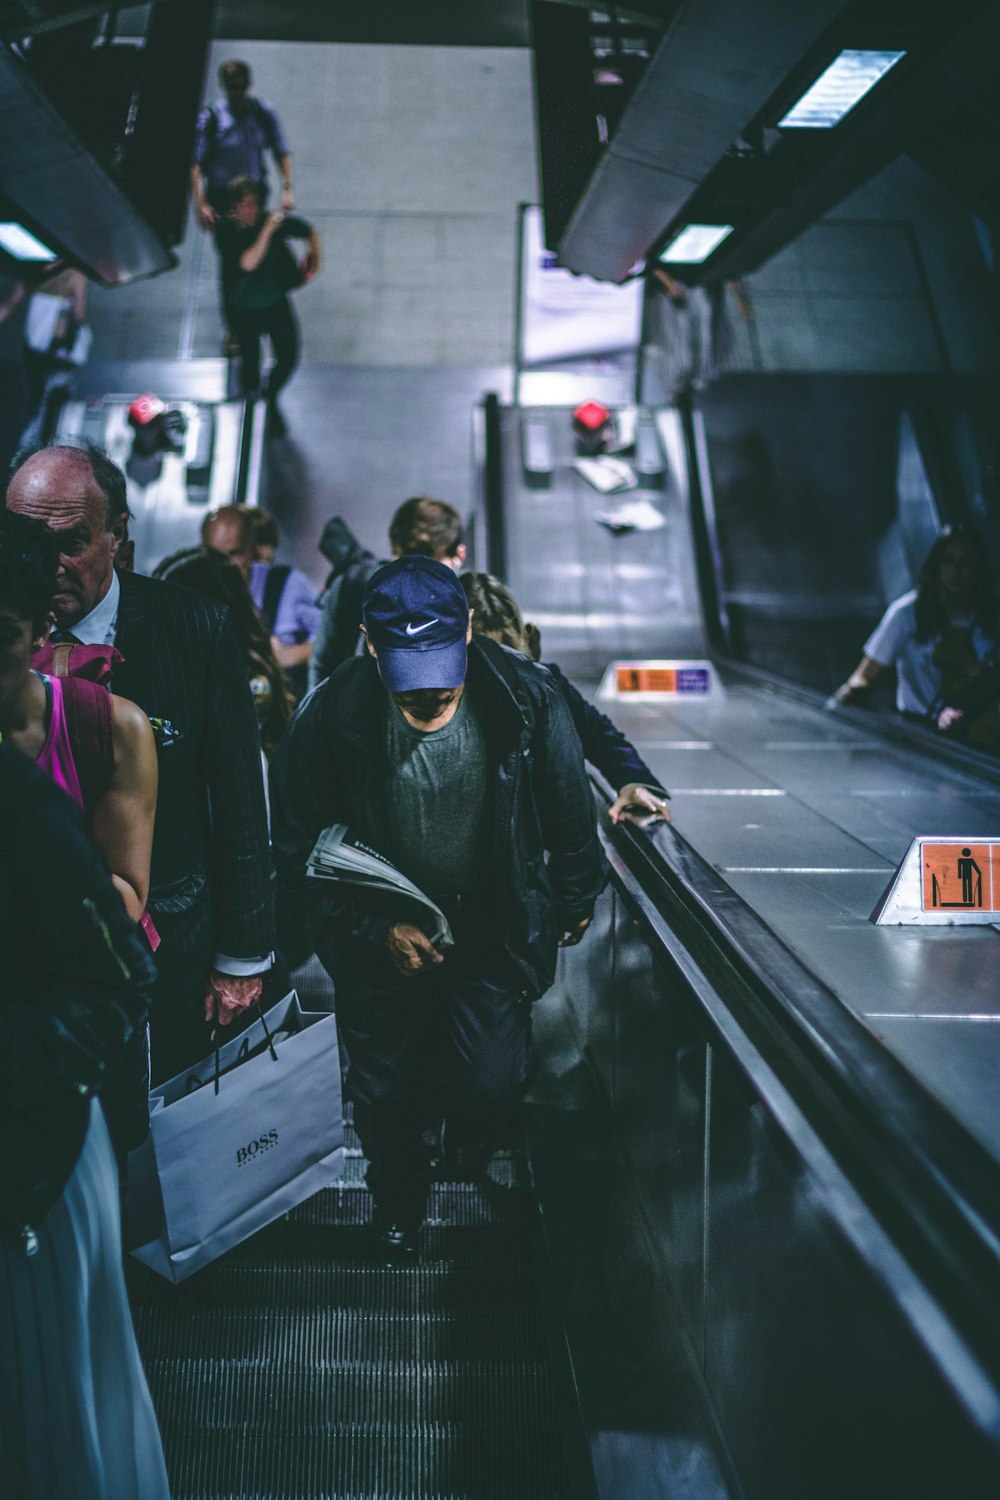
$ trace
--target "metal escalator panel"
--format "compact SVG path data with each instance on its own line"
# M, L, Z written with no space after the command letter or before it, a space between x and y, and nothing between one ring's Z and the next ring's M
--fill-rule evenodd
M573 1490L534 1256L534 1210L522 1159L502 1155L482 1185L442 1184L433 1191L417 1264L386 1269L371 1262L366 1247L371 1202L363 1182L361 1152L349 1127L347 1173L342 1186L322 1192L221 1260L210 1277L161 1306L148 1284L135 1300L137 1331L158 1415L175 1499L265 1495L271 1500L307 1500L317 1496L390 1499L421 1496L476 1500L569 1500Z

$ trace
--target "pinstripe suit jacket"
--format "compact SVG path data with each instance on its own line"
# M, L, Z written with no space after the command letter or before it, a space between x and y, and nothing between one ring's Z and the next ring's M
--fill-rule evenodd
M158 736L159 786L152 858L150 910L178 913L210 903L214 911L215 950L236 958L266 954L273 946L271 866L256 716L235 625L226 607L191 590L131 573L123 573L115 643L126 659L114 674L112 690L136 702L153 720L167 721Z

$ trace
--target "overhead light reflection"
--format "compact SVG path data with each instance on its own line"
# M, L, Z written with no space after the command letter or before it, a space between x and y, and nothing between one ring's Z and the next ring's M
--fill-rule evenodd
M705 261L733 231L734 226L713 224L690 224L681 230L659 255L659 260L666 264L698 264Z
M905 55L905 51L869 50L844 50L779 122L779 129L828 129L839 123Z
M57 259L57 254L17 222L0 222L0 248L13 258L21 261L45 262Z

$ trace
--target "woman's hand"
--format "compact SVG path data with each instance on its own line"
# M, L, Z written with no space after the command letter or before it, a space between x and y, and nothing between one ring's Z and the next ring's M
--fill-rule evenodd
M666 801L661 793L641 784L629 784L622 787L609 809L609 816L612 822L617 823L625 813L643 815L668 822L672 821L670 811Z

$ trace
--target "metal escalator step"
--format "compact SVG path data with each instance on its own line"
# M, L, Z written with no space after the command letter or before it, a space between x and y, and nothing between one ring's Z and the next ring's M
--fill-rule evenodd
M330 1433L359 1425L450 1424L539 1432L552 1420L547 1370L541 1362L470 1359L435 1362L386 1362L382 1358L366 1361L353 1360L315 1370L283 1371L209 1359L158 1360L147 1364L147 1375L158 1409L174 1434L252 1428L264 1435Z
M321 1192L232 1251L188 1287L165 1291L138 1279L133 1296L136 1328L164 1438L174 1500L569 1500L561 1427L533 1257L534 1213L521 1156L504 1152L477 1183L444 1182L433 1185L417 1263L389 1268L370 1259L368 1232L372 1202L363 1181L364 1162L352 1144L343 1182Z
M304 1318L276 1307L195 1307L181 1311L140 1306L135 1313L135 1325L145 1359L151 1362L205 1360L289 1373L325 1370L351 1363L380 1362L387 1368L394 1364L445 1363L488 1357L495 1361L534 1363L547 1357L547 1345L540 1320L530 1310L439 1309L415 1319L410 1309L316 1307Z
M344 1426L325 1434L297 1435L294 1440L247 1429L211 1434L211 1442L193 1444L183 1439L166 1444L174 1500L327 1500L570 1500L555 1447L546 1433L538 1437L513 1430L497 1435L490 1429L450 1424L424 1424L414 1427L367 1423Z
M311 1310L318 1307L363 1308L408 1311L413 1315L431 1311L477 1307L510 1308L536 1306L538 1293L530 1273L523 1264L497 1265L491 1276L484 1276L481 1269L469 1270L443 1262L400 1269L329 1264L297 1265L268 1264L257 1267L230 1261L221 1264L211 1287L212 1300L219 1306L260 1305Z

